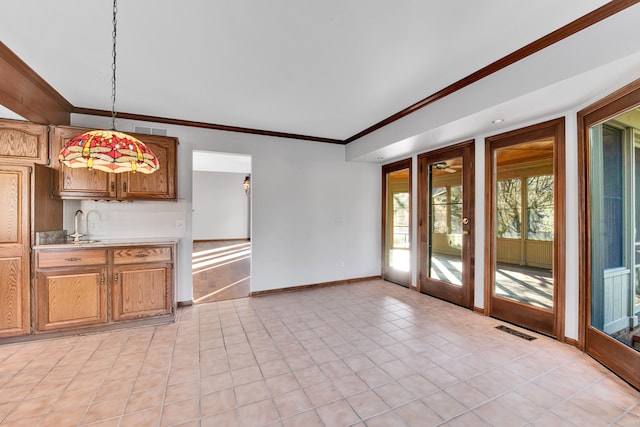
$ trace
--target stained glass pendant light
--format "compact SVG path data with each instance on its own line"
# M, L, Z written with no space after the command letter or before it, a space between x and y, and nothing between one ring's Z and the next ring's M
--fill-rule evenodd
M143 142L132 136L115 130L116 70L116 58L117 0L113 0L113 31L112 35L113 43L112 55L113 59L112 68L112 130L93 130L74 137L65 143L58 158L67 167L95 169L111 173L131 172L152 173L159 169L159 162L156 156Z

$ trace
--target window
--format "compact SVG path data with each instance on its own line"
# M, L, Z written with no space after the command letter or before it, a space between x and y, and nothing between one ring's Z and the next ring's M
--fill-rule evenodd
M393 194L393 248L400 249L409 249L409 193L405 192Z
M433 233L440 234L462 234L462 186L450 186L433 188L432 206L433 224Z
M498 180L496 183L496 229L498 238L506 238L517 239L521 238L521 205L522 201L521 188L521 179L508 179L506 180Z
M544 176L527 177L527 239L534 240L553 240L554 202L554 191L553 176L549 175L542 175Z

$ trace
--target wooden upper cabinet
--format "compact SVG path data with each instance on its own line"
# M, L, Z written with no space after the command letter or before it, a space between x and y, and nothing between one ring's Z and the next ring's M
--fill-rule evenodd
M54 193L62 198L77 199L114 199L117 197L116 190L116 174L112 174L96 170L90 170L86 168L72 168L64 166L59 160L59 154L64 144L72 138L87 131L87 129L74 127L64 127L60 126L51 128L51 164L54 171Z
M126 199L163 199L176 200L175 188L176 184L176 177L177 139L170 137L165 137L146 135L134 135L147 145L158 158L160 166L159 170L151 174L134 173L129 172L120 175L127 176L123 180L121 198Z
M102 171L83 168L70 168L65 166L59 161L58 154L66 142L73 137L89 130L84 128L61 126L52 127L51 134L52 166L56 172L54 178L54 193L64 199L107 199L126 200L149 199L176 200L176 182L177 138L140 134L131 134L149 146L159 159L160 169L152 174L134 173L107 173Z
M32 123L4 119L0 121L0 162L5 163L36 164L48 164L49 160L48 145L48 127Z

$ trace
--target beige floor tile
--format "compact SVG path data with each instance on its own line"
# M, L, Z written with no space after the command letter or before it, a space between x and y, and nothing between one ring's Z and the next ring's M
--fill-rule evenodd
M163 398L165 391L163 387L156 387L158 388L149 389L131 394L127 402L125 410L126 414L156 407L163 407Z
M366 419L385 412L391 408L376 394L370 390L368 391L351 396L346 399L349 404L361 419Z
M166 388L165 403L170 403L191 398L198 396L200 389L200 383L198 379L194 379L189 381L179 383L169 384Z
M442 419L447 420L455 417L467 411L467 407L445 392L443 391L438 391L420 400L429 408L441 417Z
M392 411L399 416L408 427L418 427L433 426L441 424L443 420L440 416L420 401L414 401L397 408Z
M49 412L44 418L40 427L50 427L73 426L78 425L83 417L88 406L77 406L75 407L65 408L61 410Z
M282 423L284 427L297 427L301 426L308 427L325 427L324 425L314 410L310 410L283 420Z
M393 408L397 406L403 405L415 399L414 398L411 393L406 390L400 385L395 381L394 381L375 388L373 391L386 402L389 407Z
M264 400L259 402L253 403L239 408L240 421L242 425L253 426L265 425L271 422L277 421L279 417L276 408L271 400Z
M202 415L205 416L213 415L225 412L229 410L234 409L238 406L236 402L235 394L233 389L228 389L212 393L201 397L201 405Z
M120 423L119 427L156 427L159 421L161 413L161 407L155 407L149 409L124 415Z
M240 427L240 424L237 411L235 409L211 416L203 417L199 425L202 427Z
M381 414L369 419L365 423L367 427L406 427L407 425L398 415L392 412L386 412L388 413Z
M345 400L340 400L323 406L317 407L316 410L323 423L327 426L347 426L357 422L361 419L357 415Z
M98 421L109 419L115 417L119 417L123 412L126 401L126 399L117 398L117 399L108 400L92 403L87 410L82 420L82 424L89 424Z
M248 404L256 402L270 398L265 381L257 381L250 383L236 386L234 390L238 406L244 406Z
M296 390L291 392L290 392L274 398L273 401L281 418L286 418L308 410L312 408L312 405L305 393L301 390Z
M191 399L165 405L162 410L161 425L163 427L170 426L200 418L199 399Z
M13 421L24 418L37 415L43 415L47 414L54 404L58 396L47 395L49 396L45 396L31 399L26 399L19 402L5 418L5 421Z

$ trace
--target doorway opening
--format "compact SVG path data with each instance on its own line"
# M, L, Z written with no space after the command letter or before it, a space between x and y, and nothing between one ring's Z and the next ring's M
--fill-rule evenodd
M193 239L192 258L193 303L213 302L250 296L251 262L251 156L227 153L200 151L193 151L192 232Z

